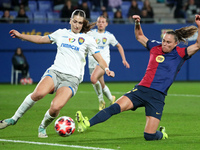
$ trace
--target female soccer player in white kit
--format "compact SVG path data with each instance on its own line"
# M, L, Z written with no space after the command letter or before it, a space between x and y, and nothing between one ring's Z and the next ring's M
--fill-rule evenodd
M13 117L0 121L0 129L6 128L7 126L16 124L19 118L21 118L25 112L33 106L35 102L41 99L48 94L56 92L54 99L52 100L50 108L47 111L38 129L38 137L43 138L48 137L46 133L46 129L49 124L58 116L61 109L68 102L71 97L75 95L78 88L79 83L82 81L83 69L85 65L85 57L89 51L99 63L102 69L106 70L106 75L114 77L114 72L109 70L107 65L97 49L97 45L94 39L86 34L95 24L89 24L86 18L84 11L77 9L72 14L70 21L71 26L71 30L63 29L59 29L51 34L47 36L29 35L21 34L15 30L11 30L10 33L13 38L17 38L35 43L41 44L46 43L57 43L57 52L56 57L54 63L51 67L47 69L42 78L33 92L27 96L15 113Z
M110 61L110 46L108 45L116 46L118 49L122 59L122 62L126 68L131 68L126 60L123 48L119 42L118 42L113 34L105 30L108 25L108 21L106 17L102 16L99 16L97 20L97 25L98 29L93 29L92 31L88 32L88 34L94 37L98 46L98 48L102 56L108 65L109 67ZM115 96L112 96L112 95L109 89L106 85L104 80L104 76L103 76L105 72L98 64L98 62L93 58L91 53L89 53L88 58L88 64L89 70L91 77L91 81L93 85L95 91L98 96L99 102L99 111L105 108L105 102L103 98L103 94L109 99L110 103L110 105L114 103L115 99Z

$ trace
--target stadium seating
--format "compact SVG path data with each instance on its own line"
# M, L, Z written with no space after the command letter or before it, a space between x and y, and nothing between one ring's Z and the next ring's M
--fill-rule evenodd
M88 0L87 3L89 9L92 10L92 1L90 1Z
M26 12L27 17L28 16L30 23L33 23L33 13L31 11L27 11L29 12Z
M29 8L31 12L34 12L38 10L37 3L36 1L29 1L28 4Z
M44 12L36 11L38 12L33 12L33 15L34 23L46 23L46 13Z
M52 11L52 2L50 1L38 1L38 11L44 11L42 12Z
M46 13L47 17L47 22L50 23L59 23L60 21L60 14L56 12L48 12Z
M123 1L121 7L122 14L123 18L127 18L127 16L129 9L131 5L131 2L129 1Z
M108 13L109 19L113 19L114 17L114 13L111 11L106 12Z
M53 9L53 1L51 0L29 0L28 3L28 4L30 11L26 12L26 13L30 20L30 23L61 23L59 13L54 12ZM92 1L86 1L88 2L88 6L90 9L90 17L92 22L95 22L98 16L99 17L101 15L101 11L97 12L92 11ZM121 6L122 14L123 18L127 18L127 14L129 9L131 5L131 2L129 1L123 1ZM114 17L114 13L111 11L109 11L107 12L110 20L112 20ZM10 11L10 13L14 18L16 17L18 13L15 11ZM143 6L143 2L142 1L138 1L138 5L141 10ZM2 17L3 13L3 11L0 11L0 17Z
M4 12L2 11L0 11L0 19L2 17Z
M143 7L143 2L141 1L137 1L138 7L141 11Z
M15 19L17 17L18 13L19 12L14 11L10 11L10 15L14 17Z
M98 12L92 12L91 10L90 15L90 17L92 22L95 22L100 15L100 13Z

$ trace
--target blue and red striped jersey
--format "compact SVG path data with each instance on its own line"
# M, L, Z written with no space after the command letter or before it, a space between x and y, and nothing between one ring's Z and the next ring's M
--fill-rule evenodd
M162 47L161 42L155 41L156 40L150 41L150 39L147 43L147 48L150 52L150 56L147 68L145 74L143 78L138 85L139 85L151 88L161 92L167 95L167 92L169 88L175 79L177 75L185 61L186 60L190 58L187 53L187 47L181 48L177 46L169 53L165 53L162 51Z

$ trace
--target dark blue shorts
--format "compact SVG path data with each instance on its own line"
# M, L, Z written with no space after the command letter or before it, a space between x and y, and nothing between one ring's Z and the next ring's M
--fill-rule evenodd
M161 120L163 110L165 103L164 104L165 97L166 96L162 93L153 89L142 86L135 86L135 88L129 92L123 95L126 96L132 101L132 102L134 106L133 110L135 110L139 107L145 107L145 110L146 116L152 116L160 120Z

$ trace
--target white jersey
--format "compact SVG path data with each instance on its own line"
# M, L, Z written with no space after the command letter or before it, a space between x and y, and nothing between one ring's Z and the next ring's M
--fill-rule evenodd
M112 46L116 46L118 43L118 42L113 34L107 31L106 31L103 33L99 33L97 29L94 29L87 33L87 34L93 37L95 40L98 46L98 51L99 49L100 53L104 59L107 63L109 66L110 60L110 43ZM95 68L95 67L97 64L96 60L91 56L93 54L89 53L88 59L89 63L88 62L89 66L87 67L91 68Z
M86 63L85 58L89 51L92 55L93 54L98 52L97 47L97 45L94 39L90 36L84 33L80 33L74 34L71 30L63 29L59 29L49 35L49 37L52 42L52 44L55 43L57 44L57 52L56 57L54 61L54 64L48 69L53 69L63 73L72 75L78 78L82 81L84 73L84 69L85 63Z

